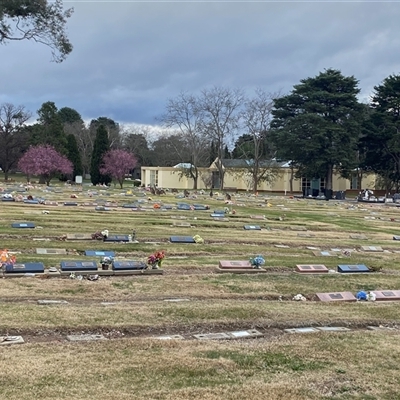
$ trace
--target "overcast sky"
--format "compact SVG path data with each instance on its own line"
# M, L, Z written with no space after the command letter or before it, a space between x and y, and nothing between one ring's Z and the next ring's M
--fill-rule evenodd
M354 75L359 81L362 101L367 101L375 85L380 84L386 76L400 73L400 2L366 1L327 2L321 1L142 1L64 1L64 7L76 10L68 22L68 35L74 47L73 51L62 64L52 63L50 50L44 46L33 42L14 42L0 47L0 103L23 105L36 116L36 112L45 101L53 101L58 108L69 107L76 109L85 120L106 116L121 124L135 123L157 125L156 117L163 113L168 98L173 98L183 91L195 94L206 88L216 86L242 89L251 97L257 87L270 92L288 93L301 79L315 76L326 68L340 69L344 75Z

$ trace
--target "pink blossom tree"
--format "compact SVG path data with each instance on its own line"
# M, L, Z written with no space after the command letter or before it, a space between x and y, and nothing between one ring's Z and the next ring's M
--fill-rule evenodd
M137 160L134 155L124 150L114 149L116 150L110 150L105 153L102 159L102 165L100 168L100 173L104 175L108 175L116 179L119 183L122 190L123 187L123 182L126 174L128 174L137 164Z
M29 176L32 175L40 175L46 183L48 187L51 179L59 173L66 174L71 174L73 171L73 164L67 158L56 151L55 148L49 145L40 145L36 146L31 146L27 151L20 159L18 163L18 168L23 172Z

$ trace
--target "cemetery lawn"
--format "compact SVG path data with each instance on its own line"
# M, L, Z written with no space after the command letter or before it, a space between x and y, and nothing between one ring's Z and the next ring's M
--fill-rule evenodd
M0 203L0 236L2 248L14 252L19 263L43 262L47 268L59 266L61 260L94 260L100 263L100 257L85 257L84 250L112 250L117 260L144 260L157 250L166 250L162 275L106 276L94 281L64 277L6 277L1 280L0 313L0 335L22 336L26 343L19 345L0 345L0 399L15 400L68 400L183 399L388 400L399 398L400 350L399 302L319 302L316 293L400 290L400 242L392 238L400 233L397 207L381 204L373 206L351 202L320 201L274 197L235 195L234 206L206 195L193 199L178 199L171 194L150 199L135 189L95 190L85 185L82 191L61 185L48 192L40 188L29 191L33 196L59 202L59 206L32 205L16 202ZM322 264L334 271L338 264L364 264L379 271L366 274L330 274L308 275L294 272L296 264ZM258 254L265 258L264 273L254 274L217 273L219 260L246 260ZM135 233L138 243L106 243L101 241L65 240L68 233L93 233L105 229L118 236ZM209 211L153 210L154 202L175 206L177 202L210 205ZM345 332L287 333L286 328L347 327ZM199 236L205 240L204 244L169 243L169 236ZM194 335L239 332L237 339L199 340ZM103 335L105 340L76 342L67 340L69 336L82 334ZM209 214L228 206L227 221L215 221ZM67 254L37 254L36 248L66 249ZM110 211L99 212L88 202L110 203ZM11 228L12 222L34 222L35 228ZM132 211L121 206L130 203L140 203L143 211ZM63 206L75 192L79 206ZM244 331L258 331L260 336L240 339ZM64 300L61 304L41 305L37 300ZM260 225L261 231L244 231L243 225ZM333 256L314 255L318 250L334 252ZM381 247L383 251L362 250L362 246ZM296 294L304 295L308 301L293 301ZM189 222L190 226L173 226L176 221ZM363 234L367 239L351 239L354 234ZM266 219L250 218L262 214Z

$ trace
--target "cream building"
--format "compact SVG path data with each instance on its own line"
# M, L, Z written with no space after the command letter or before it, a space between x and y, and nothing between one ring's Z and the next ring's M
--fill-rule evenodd
M174 167L141 167L141 177L142 185L147 186L155 186L161 188L167 189L189 190L193 189L194 181L183 173L184 169L190 166L187 164L179 164ZM253 187L251 174L246 164L246 160L236 160L226 159L222 161L224 172L224 188L228 190L251 191ZM280 163L274 161L267 166L274 171L274 178L269 182L261 182L258 186L258 191L263 192L285 193L290 193L290 181L292 173L289 163L284 162ZM352 190L357 191L366 188L375 189L375 174L364 175L361 184L357 184L358 180L355 175L351 180L342 178L335 174L333 178L333 192ZM209 189L213 186L217 190L220 186L220 182L218 170L214 161L208 168L199 168L199 175L197 189ZM324 179L313 179L301 178L299 179L293 178L293 192L298 193L308 193L312 195L316 195L325 189L325 184Z

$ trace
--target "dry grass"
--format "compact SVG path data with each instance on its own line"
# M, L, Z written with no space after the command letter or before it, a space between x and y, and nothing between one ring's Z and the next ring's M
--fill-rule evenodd
M272 207L266 207L266 199L241 196L234 207L237 212L228 222L213 221L207 212L152 211L152 202L147 203L148 211L134 212L120 208L104 213L95 212L93 207L50 207L3 203L0 212L0 237L3 247L19 252L18 261L44 261L47 266L58 265L62 259L82 259L85 249L106 250L105 243L59 241L67 233L89 233L106 228L115 234L128 234L135 229L139 244L107 244L107 250L115 250L117 258L144 259L153 251L164 248L167 253L163 276L112 277L93 282L85 280L20 278L2 280L0 307L2 333L26 335L27 343L21 346L0 347L0 366L4 372L0 380L0 398L9 399L223 399L366 399L396 399L399 355L397 330L383 333L365 331L366 325L398 325L398 307L397 303L320 303L313 300L316 292L399 289L400 243L391 239L400 232L395 208L378 206L373 208L346 203L303 201L280 198L269 198ZM347 276L305 276L294 273L294 265L310 263L335 268L338 263L364 264L382 268L382 273ZM241 260L262 253L266 258L267 274L253 275L214 274L220 259ZM192 334L256 328L265 335L258 340L215 341L195 341ZM306 246L314 246L326 250L337 247L359 250L362 245L382 246L388 253L352 252L351 257L315 257ZM283 334L282 327L342 325L357 329L348 333L299 335ZM119 333L119 338L103 342L74 344L64 341L67 333ZM168 236L200 234L207 242L203 245L169 244ZM132 203L136 197L122 195L120 190L99 191L98 198L123 204ZM206 197L191 201L167 196L161 200L172 205L178 201L209 204L211 211L225 207L224 202ZM67 248L69 256L42 256L35 253L36 247ZM187 341L164 341L147 338L163 334L182 334ZM11 229L10 224L16 221L33 221L39 229ZM37 299L65 299L69 305L43 306L37 304ZM176 215L185 216L192 228L172 227ZM69 202L69 189L63 193L45 194L49 198ZM310 301L297 303L290 300L296 293L303 293ZM244 224L263 226L263 231L243 231ZM370 240L349 239L350 233L364 233ZM309 238L299 236L301 226L316 236ZM85 193L80 193L77 202L92 201ZM266 220L250 220L250 215L265 214ZM182 302L166 302L172 298L190 299ZM276 248L275 244L285 244L290 248ZM39 237L52 239L48 241L33 241ZM115 302L105 306L101 302Z

